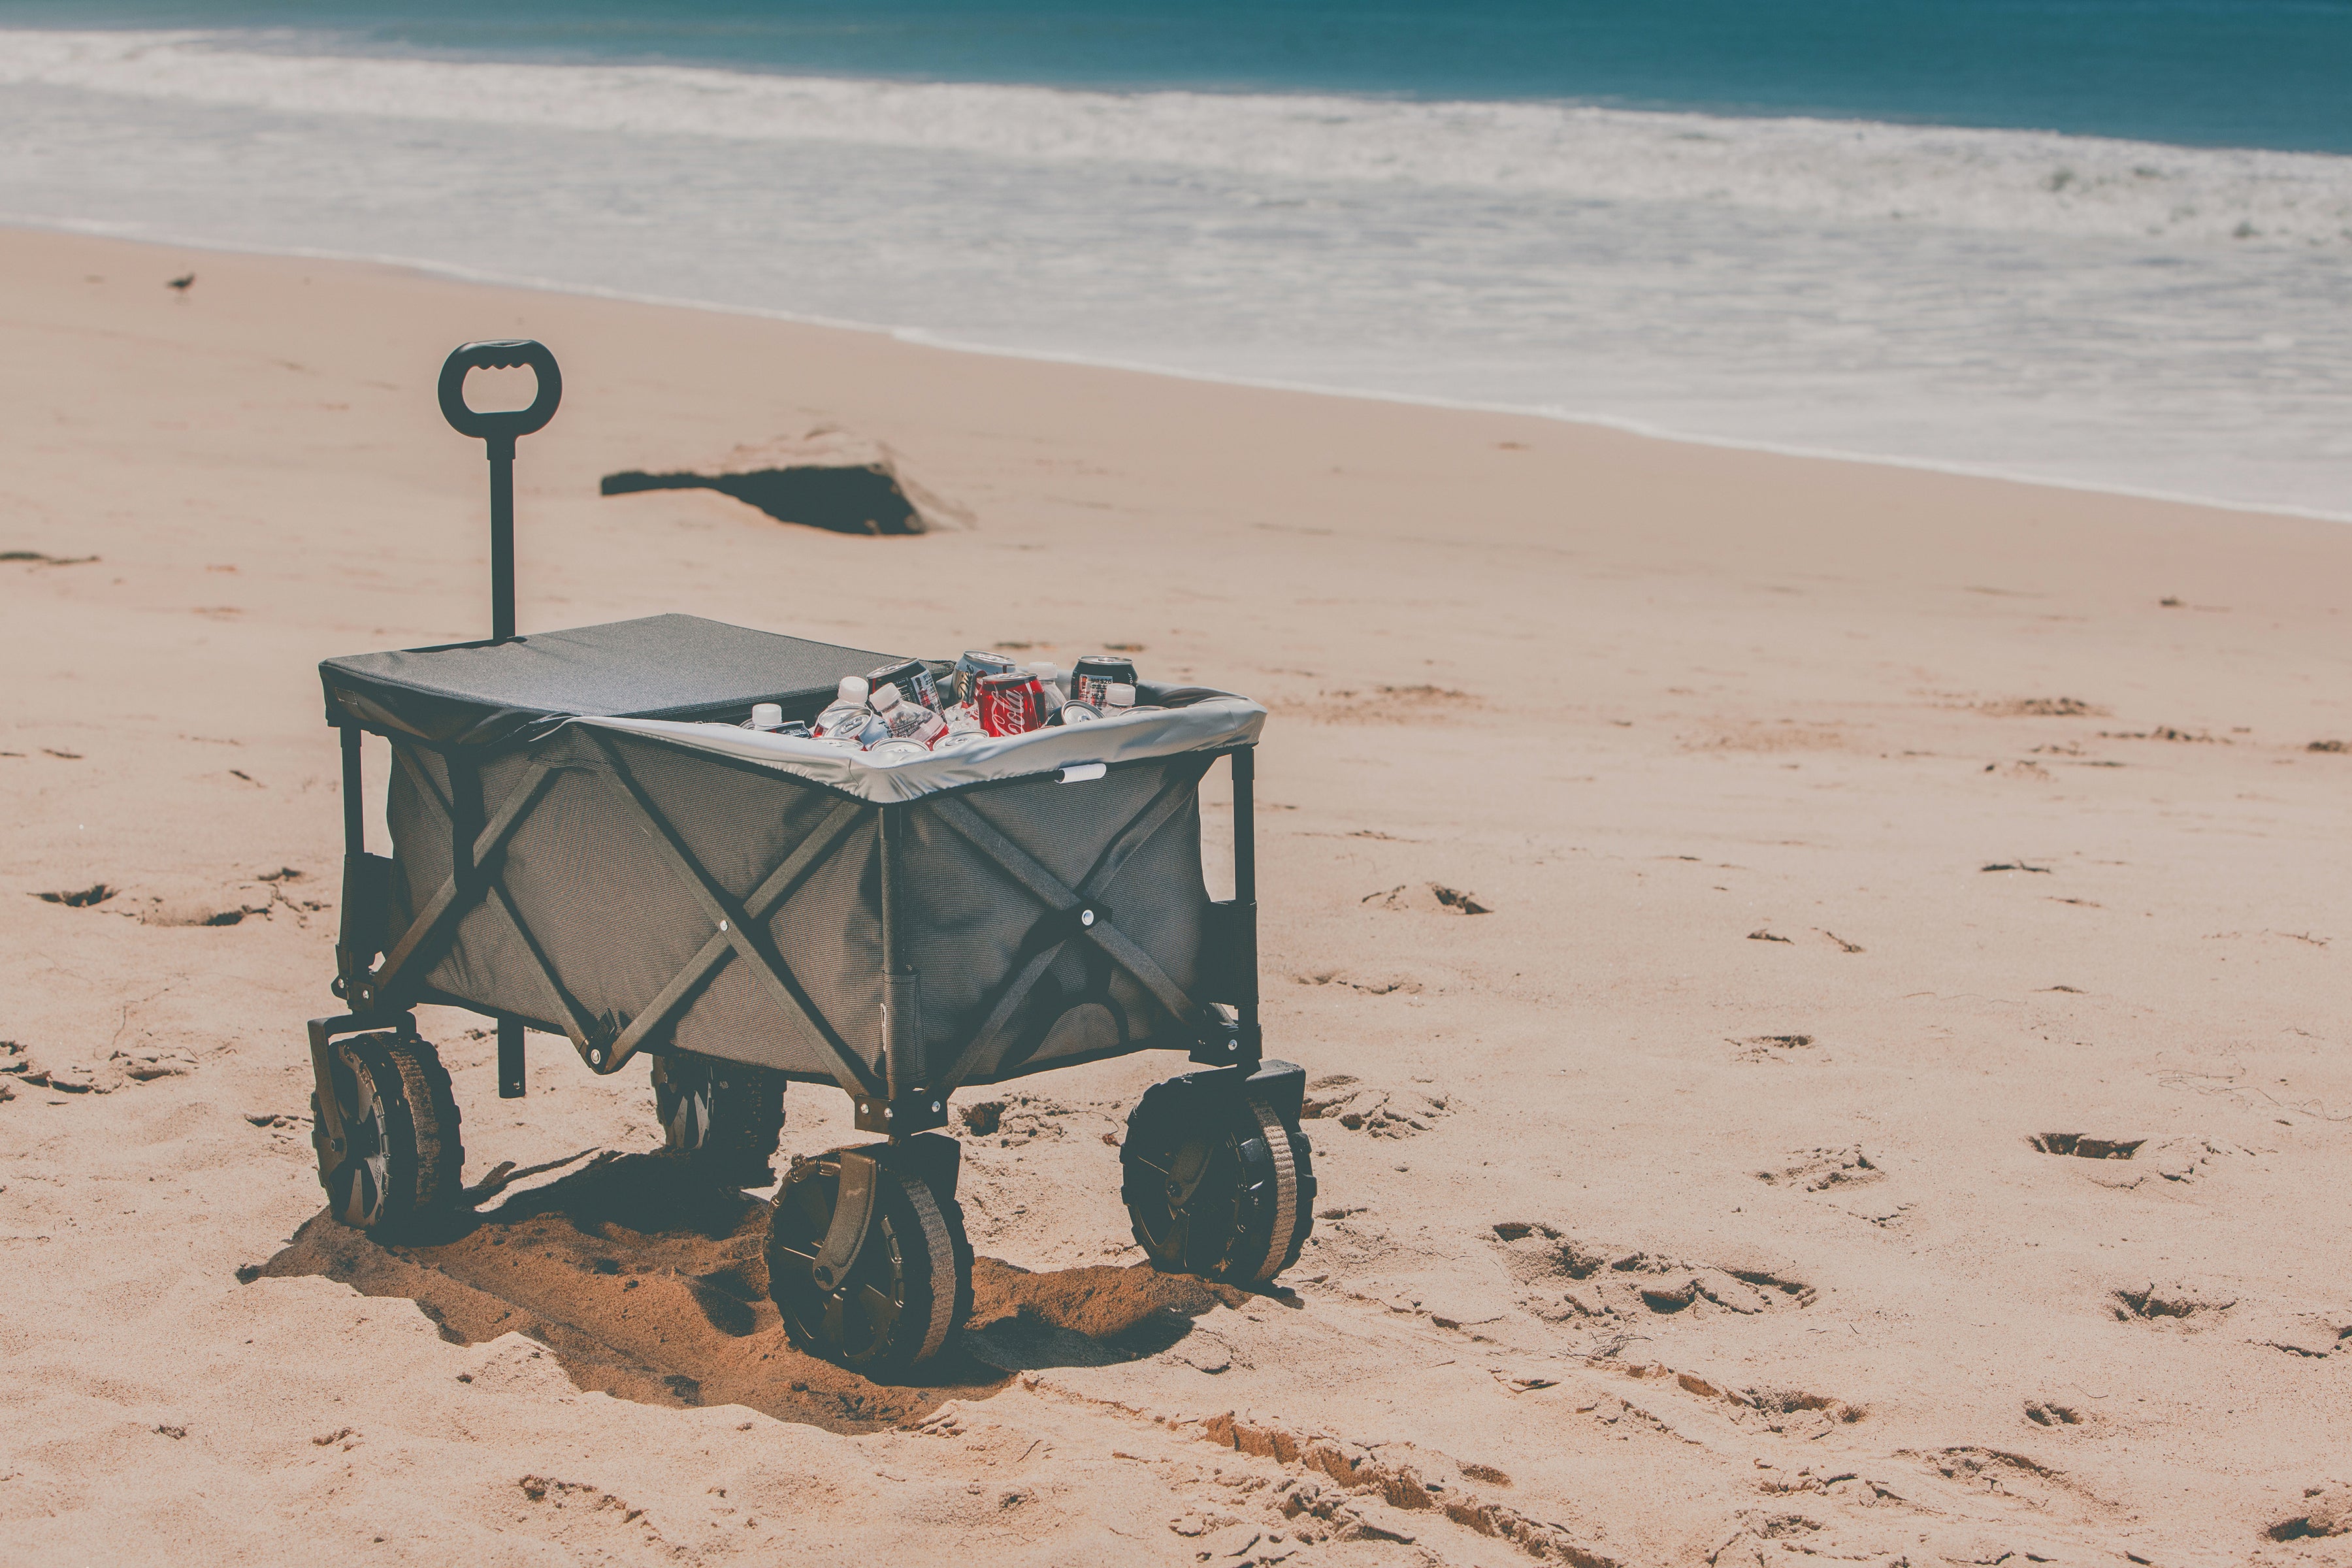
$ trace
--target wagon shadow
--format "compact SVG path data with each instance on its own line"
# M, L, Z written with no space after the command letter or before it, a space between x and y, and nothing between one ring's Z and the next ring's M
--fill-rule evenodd
M850 1434L918 1423L947 1401L989 1398L1021 1372L1055 1366L1108 1364L1158 1354L1185 1337L1194 1316L1223 1300L1219 1289L1138 1268L1028 1271L991 1258L977 1261L973 1323L964 1341L906 1384L882 1384L794 1351L767 1295L763 1252L766 1205L697 1178L683 1163L656 1155L608 1158L543 1186L515 1193L436 1234L387 1245L317 1213L268 1264L238 1271L240 1279L321 1277L369 1296L412 1300L448 1342L478 1345L518 1333L555 1360L577 1386L632 1401L677 1407L740 1404L777 1418Z

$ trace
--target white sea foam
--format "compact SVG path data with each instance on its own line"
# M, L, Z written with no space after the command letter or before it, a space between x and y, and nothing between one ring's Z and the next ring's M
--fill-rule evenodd
M1529 102L1413 102L1333 97L1077 91L1013 85L890 83L671 67L457 61L290 52L232 34L0 31L0 85L37 85L286 113L374 116L572 131L957 152L1040 162L1157 164L1257 177L1464 188L1617 203L1684 202L1842 220L1883 220L2050 235L2337 246L2352 244L2352 157L2249 150L2193 149L2043 132L1631 111Z
M2352 158L2186 150L2039 134L1470 104L869 83L678 68L336 57L302 37L0 32L0 219L231 247L402 258L459 274L886 329L926 342L1204 376L1589 419L1708 440L2352 516L2352 274L2343 248Z

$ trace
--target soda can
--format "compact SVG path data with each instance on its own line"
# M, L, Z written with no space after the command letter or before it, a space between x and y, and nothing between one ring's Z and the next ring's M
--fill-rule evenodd
M1089 703L1073 700L1065 704L1061 711L1061 722L1066 726L1096 721L1102 717L1102 712Z
M893 738L912 740L929 747L949 733L949 724L941 715L929 709L902 704L887 720Z
M887 738L918 740L927 746L948 730L948 721L939 712L903 699L895 684L886 683L877 688L868 705L875 717L887 728Z
M1119 655L1099 654L1080 657L1071 669L1071 700L1086 703L1098 710L1105 707L1110 685L1120 682L1131 687L1138 681L1133 661Z
M954 703L970 704L975 702L979 679L987 675L1006 673L1019 668L1017 661L1006 655L981 650L967 650L960 658L952 673L950 698Z
M908 701L935 710L940 706L937 687L927 664L919 659L908 659L875 669L866 678L870 689L886 683L897 686L902 697Z
M818 715L813 726L814 733L821 738L856 738L863 730L870 713L862 699L855 703L843 702L833 705Z
M1045 727L1047 712L1042 686L1037 677L1025 671L1016 670L981 678L978 689L980 722L985 733L994 738L1026 733Z
M876 765L894 765L929 755L929 748L919 741L908 739L889 739L877 743L866 752L867 759Z

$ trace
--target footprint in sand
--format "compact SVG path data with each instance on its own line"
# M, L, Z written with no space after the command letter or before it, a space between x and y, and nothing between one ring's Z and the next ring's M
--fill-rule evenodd
M1547 1223L1497 1222L1492 1228L1509 1275L1523 1288L1522 1304L1537 1317L1554 1323L1645 1321L1685 1314L1702 1317L1720 1312L1744 1317L1811 1306L1818 1299L1815 1289L1778 1268L1756 1263L1717 1265L1645 1250L1599 1247L1578 1240Z
M1363 896L1360 902L1367 906L1399 911L1475 915L1493 912L1492 907L1478 900L1473 893L1433 882L1402 885Z
M1435 1122L1458 1109L1450 1094L1438 1088L1390 1089L1364 1084L1352 1076L1341 1074L1318 1078L1308 1084L1302 1104L1302 1119L1334 1121L1348 1130L1363 1131L1373 1137L1402 1139L1429 1130Z
M1835 1187L1859 1186L1883 1180L1885 1173L1858 1146L1841 1149L1816 1149L1793 1152L1790 1163L1777 1169L1757 1171L1751 1173L1768 1185L1798 1187L1806 1192L1822 1192Z
M2107 1309L2118 1321L2142 1322L2191 1331L2209 1328L2237 1306L2236 1297L2182 1283L2152 1283L2114 1289L2108 1293Z
M2027 1145L2041 1153L2100 1162L2100 1167L2085 1173L2103 1185L2130 1189L2153 1179L2179 1183L2196 1181L2223 1149L2203 1139L2186 1136L2160 1140L2116 1138L2073 1132L2045 1132L2029 1136ZM2116 1169L2115 1163L2128 1163L2128 1169Z

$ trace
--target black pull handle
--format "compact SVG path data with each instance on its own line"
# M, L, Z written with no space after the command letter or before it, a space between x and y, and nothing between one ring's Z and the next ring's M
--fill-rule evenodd
M448 423L462 435L485 440L491 470L491 571L493 641L505 642L515 637L512 474L516 438L540 430L553 417L562 398L562 375L551 351L534 340L472 342L455 349L445 361L438 383L439 405ZM477 411L464 402L464 381L472 369L530 367L537 382L531 405L518 410Z
M562 399L562 375L552 353L542 344L530 339L468 342L453 351L445 362L437 385L440 406L448 423L462 435L506 446L510 456L513 438L539 431L551 420ZM476 411L465 403L463 386L470 370L527 367L534 372L538 390L530 405L520 410Z

